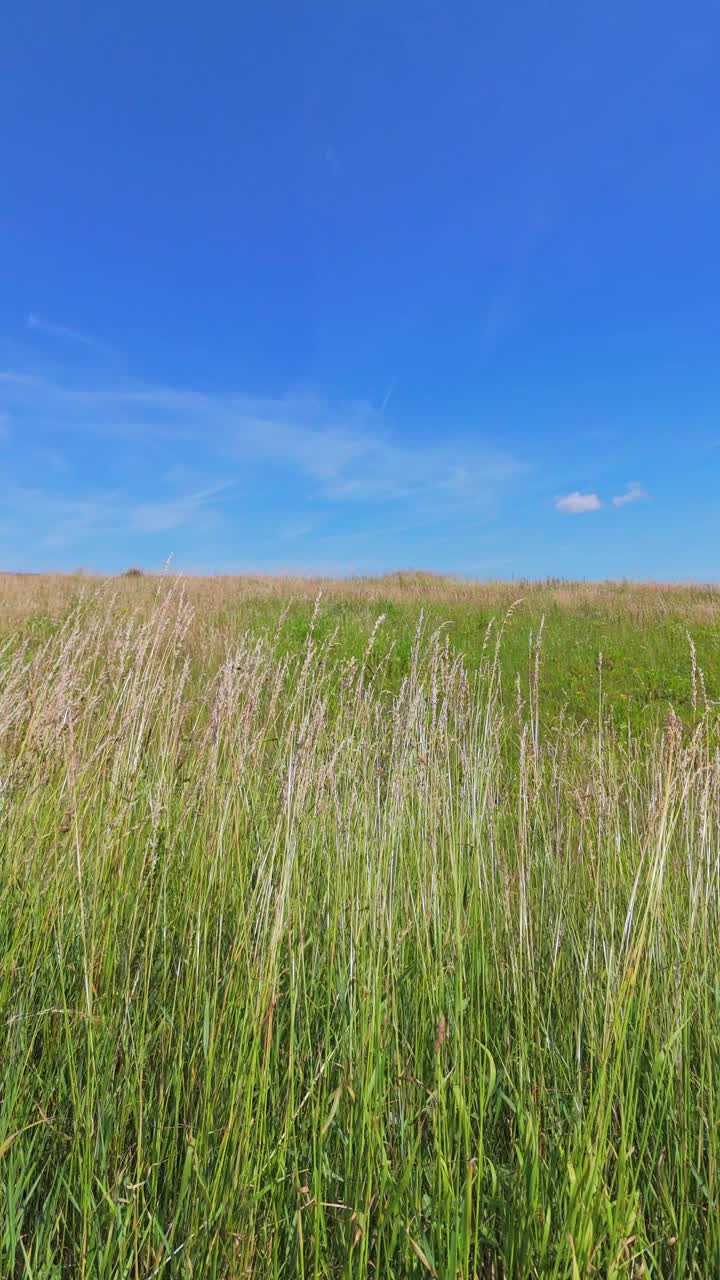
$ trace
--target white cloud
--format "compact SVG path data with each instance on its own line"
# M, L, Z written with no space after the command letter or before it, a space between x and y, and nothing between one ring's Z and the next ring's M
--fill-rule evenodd
M615 507L621 507L628 504L640 501L646 500L649 496L639 482L630 482L626 485L624 494L612 497L612 502Z
M554 504L556 510L568 514L581 514L596 511L603 507L603 503L597 494L575 491L569 494L556 498Z

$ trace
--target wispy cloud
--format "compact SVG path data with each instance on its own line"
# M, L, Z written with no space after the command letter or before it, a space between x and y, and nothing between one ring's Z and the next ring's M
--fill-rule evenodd
M309 521L293 523L281 526L277 531L277 539L283 542L294 542L302 540L312 533L318 526L314 523Z
M596 511L601 509L604 505L597 493L584 493L575 491L566 495L556 498L554 502L555 509L563 513L577 515Z
M649 496L648 494L639 482L629 482L626 486L623 494L612 497L612 504L616 507L621 507L628 504L646 500Z
M232 487L234 482L230 481L195 493L167 501L136 504L129 512L129 522L132 528L145 533L154 533L170 531L190 524L201 509L209 507L217 497Z
M62 549L105 534L161 534L196 524L198 516L214 507L223 493L232 487L232 482L226 482L201 491L164 501L140 502L128 494L101 491L85 495L64 494L34 487L9 486L2 495L4 512L14 524L27 530L36 544L45 548Z
M380 407L380 414L384 413L395 390L397 383L397 378L393 377L390 382L383 397Z
M21 528L34 542L47 548L58 549L72 546L103 527L111 512L117 508L117 500L110 495L66 496L35 487L11 486L3 494L3 505L5 513L12 525Z
M528 464L476 426L434 438L392 433L381 410L365 402L336 402L306 392L264 397L232 392L214 393L126 379L112 382L86 371L82 381L49 377L25 369L0 371L0 410L12 414L13 434L23 445L12 450L11 466L0 468L0 557L7 563L44 567L79 562L101 566L154 562L171 549L182 565L243 557L258 566L301 559L335 561L344 569L396 566L411 560L435 563L440 555L461 566L505 501L525 482ZM61 448L64 471L46 461Z
M50 321L34 313L30 313L25 320L27 328L50 337L81 344L86 347L101 351L108 352L112 349L105 342L94 336L70 326Z
M199 450L225 467L243 469L253 465L276 468L303 480L305 498L330 502L462 501L477 510L495 502L505 486L529 469L522 460L490 443L446 437L440 445L416 444L394 439L387 431L381 413L365 402L337 405L314 396L254 397L232 393L212 395L197 391L142 384L101 387L72 387L22 373L0 371L0 389L6 402L29 417L42 418L45 430L122 441L127 448L172 447Z
M546 213L537 207L530 215L525 223L510 234L509 252L494 291L488 299L484 322L478 334L480 347L488 356L492 356L511 332L522 310L522 302L529 265L535 255L547 223Z

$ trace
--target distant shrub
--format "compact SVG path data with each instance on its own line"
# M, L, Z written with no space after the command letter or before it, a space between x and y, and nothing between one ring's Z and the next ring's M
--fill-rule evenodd
M129 578L138 578L144 576L144 572L142 568L138 567L131 567L126 570L122 576Z

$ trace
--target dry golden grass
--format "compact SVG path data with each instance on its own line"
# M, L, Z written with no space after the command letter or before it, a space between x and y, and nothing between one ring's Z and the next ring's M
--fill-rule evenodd
M409 571L382 576L340 579L259 575L191 577L184 578L186 596L204 616L258 601L314 601L320 592L326 601L345 601L372 606L388 602L396 604L448 604L502 612L520 597L539 611L593 609L609 617L624 616L633 621L658 621L670 617L682 617L687 624L710 625L720 623L720 586L716 584L690 584L618 582L575 582L560 580L478 581L429 573ZM41 615L57 621L82 594L94 591L103 583L121 605L139 609L153 605L161 579L159 575L119 576L108 579L82 574L46 574L28 575L4 573L0 575L0 627L16 626L31 616Z

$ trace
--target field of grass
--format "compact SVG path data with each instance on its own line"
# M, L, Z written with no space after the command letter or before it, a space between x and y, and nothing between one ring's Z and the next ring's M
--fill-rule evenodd
M472 584L417 575L343 583L310 581L36 578L0 578L0 1277L131 1278L461 1280L720 1275L720 590L610 584Z

